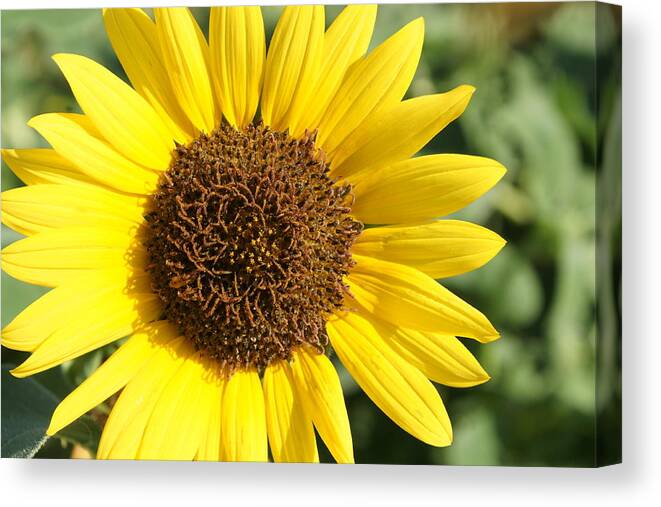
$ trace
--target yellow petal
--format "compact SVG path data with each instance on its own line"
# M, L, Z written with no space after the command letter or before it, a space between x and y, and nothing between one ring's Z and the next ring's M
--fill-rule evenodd
M299 396L296 392L291 370L287 361L280 361L267 367L264 373L263 384L266 409L267 426L269 442L273 457L276 462L319 462L313 426L311 418L306 414Z
M41 149L1 149L2 158L16 175L20 179L27 185L33 185L46 183L75 185L83 183L95 183L96 181L80 171L76 166L60 155L55 150L39 148Z
M362 315L350 312L340 319L335 319L327 323L327 331L334 349L349 372L374 403L400 427L425 443L436 446L448 446L452 441L452 431L450 421L437 390L422 373L399 356L386 344L372 324Z
M207 384L205 367L198 353L192 353L169 381L152 410L138 451L138 459L165 460L193 460L203 439L210 407L204 403Z
M321 66L315 83L307 99L307 103L298 120L290 126L290 132L295 136L301 136L306 130L313 131L318 127L326 109L332 98L337 91L349 67L365 54L372 36L377 10L377 5L349 5L337 16L325 34L323 44L324 48Z
M332 175L347 176L362 170L367 171L377 167L386 166L408 158L416 153L423 147L440 131L464 111L474 91L473 87L463 85L447 93L418 97L404 101L389 108L383 109L369 116L334 153L331 158Z
M208 133L212 132L216 124L216 111L209 71L209 51L207 43L198 25L188 8L162 8L154 9L159 40L165 66L178 101L190 120L197 129Z
M228 122L236 128L242 128L251 122L257 109L262 83L266 48L264 28L260 6L249 7L212 7L210 12L209 39L211 69L217 95L223 109L223 113Z
M289 6L285 8L279 20L270 43L266 64L261 107L262 117L266 125L276 130L284 130L297 121L302 114L320 67L323 48L324 28L324 6Z
M171 158L170 152L174 147L170 131L147 101L128 85L101 65L85 57L71 54L57 54L52 57L65 76L79 105L107 141L119 152L129 159L150 168L162 170L167 169Z
M75 185L41 184L11 189L2 193L2 221L8 226L24 234L29 235L49 229L70 226L84 226L115 229L128 232L135 231L143 221L144 199L110 191L95 185Z
M408 24L376 48L366 57L352 65L330 103L319 126L317 142L330 156L369 115L383 108L388 108L401 100L413 79L420 57L424 36L424 22L421 17Z
M241 461L264 462L268 461L267 434L263 390L257 371L251 371L238 371L232 374L224 389L221 413L221 432L223 461Z
M146 255L138 240L125 232L108 229L99 229L92 227L66 227L59 229L51 229L12 243L2 251L2 269L11 276L27 283L52 287L57 286L91 272L108 269L122 270L126 273L130 273L144 265Z
M181 144L187 144L195 133L192 125L179 105L169 81L168 74L162 60L155 24L142 9L135 8L103 9L103 17L106 30L113 49L133 86L138 93L146 99L170 131L175 140Z
M364 223L379 224L410 223L440 217L458 210L471 203L490 189L502 178L506 171L502 165L493 160L477 156L443 154L419 157L394 164L378 170L362 171L348 178L353 185L355 200L351 213Z
M80 304L88 300L89 296L100 290L96 287L90 287L88 283L76 281L51 290L33 302L19 313L2 331L2 345L10 349L30 352L35 349L60 326L61 322L76 313Z
M415 269L403 265L355 255L356 265L348 278L348 283L357 303L369 312L400 326L415 329L474 338L484 342L491 341L498 338L498 334L486 317L480 312L443 287L427 275Z
M470 387L487 382L490 378L476 359L461 342L454 336L424 332L390 326L391 332L383 332L381 335L391 348L408 362L420 370L425 376L438 383L454 387ZM383 323L380 328L386 328L387 324Z
M460 274L476 269L485 264L497 254L506 242L497 234L487 229L468 222L453 220L442 220L417 225L377 227L364 230L352 248L353 253L413 267L436 279Z
M15 350L33 351L46 339L63 326L77 318L80 314L80 309L85 307L102 293L118 287L127 276L125 272L117 270L97 272L93 275L79 277L51 290L39 298L24 309L2 330L2 345Z
M98 137L90 127L85 118L80 115L57 113L48 113L34 117L27 124L38 131L53 147L58 154L66 158L85 174L96 181L122 191L143 194L151 193L156 186L158 179L158 174L139 165L124 157L104 140Z
M147 362L143 367L128 383L120 395L111 412L103 430L97 453L97 459L136 459L145 428L155 406L169 381L181 367L190 352L190 348L183 338L179 338L160 348Z
M91 295L85 303L78 307L78 315L70 317L70 321L64 322L49 336L44 340L24 362L12 371L13 375L20 378L35 374L80 356L130 334L158 318L162 311L160 300L154 294L138 293L125 294L125 287L112 287Z
M206 400L204 401L208 406L209 411L204 435L196 456L196 459L200 461L219 461L221 458L221 413L222 395L224 387L224 379L216 373L212 373L206 388Z
M293 353L292 367L293 377L297 392L303 402L305 411L312 417L313 423L330 452L338 463L354 463L352 437L341 385L335 368L327 357L312 350L300 349Z
M134 334L93 373L58 405L51 419L47 434L53 435L124 387L140 370L153 354L160 348L178 336L177 329L165 320L145 326L142 330Z

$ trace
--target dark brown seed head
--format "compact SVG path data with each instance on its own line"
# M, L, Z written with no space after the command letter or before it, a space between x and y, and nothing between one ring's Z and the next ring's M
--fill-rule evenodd
M225 125L208 135L203 134L187 146L178 146L169 169L162 176L147 219L146 245L150 260L148 267L153 289L164 303L165 314L197 348L230 370L253 367L261 369L275 360L290 358L293 347L308 343L321 351L326 345L325 321L331 313L341 308L347 288L342 281L353 265L350 250L363 225L350 217L351 188L347 185L336 185L328 176L328 166L315 146L313 134L298 140L263 126L249 126L241 132Z

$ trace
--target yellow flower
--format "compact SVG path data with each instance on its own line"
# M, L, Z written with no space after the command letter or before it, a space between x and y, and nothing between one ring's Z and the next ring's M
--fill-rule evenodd
M139 9L105 9L103 16L107 33L132 87L89 58L68 53L54 56L84 114L47 113L28 121L51 145L53 149L5 149L4 160L28 186L3 193L3 223L28 236L3 249L2 267L11 277L53 289L28 307L3 330L3 345L32 354L12 374L25 378L127 336L128 340L56 408L48 432L52 435L120 390L99 442L98 458L127 458L267 461L269 445L274 461L318 461L315 428L337 462L354 462L352 439L340 381L328 355L332 350L373 402L409 434L433 446L447 446L453 441L450 422L434 382L464 388L488 381L488 376L456 335L488 343L499 335L484 315L434 281L478 268L492 258L505 243L498 235L479 226L456 220L434 220L468 205L493 186L506 171L499 163L482 157L444 154L410 158L465 109L474 89L466 84L444 93L402 100L413 78L423 45L424 21L417 18L366 55L376 16L376 6L347 6L326 30L322 6L285 7L267 50L260 7L211 8L209 43L187 8L155 9L155 21Z

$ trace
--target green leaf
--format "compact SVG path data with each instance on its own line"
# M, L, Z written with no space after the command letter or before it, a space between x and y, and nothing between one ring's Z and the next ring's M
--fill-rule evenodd
M45 434L53 412L63 397L71 391L72 387L59 367L32 377L21 379L14 378L9 371L16 365L4 364L2 370L2 457L25 458L32 458L46 442L48 438ZM65 443L77 443L95 453L97 449L101 431L96 421L88 415L84 415L54 435Z
M94 372L101 364L103 357L103 349L96 349L87 354L67 362L62 365L62 370L68 381L72 383L73 386L78 386Z
M96 421L89 416L83 416L57 433L56 436L67 442L73 443L77 443L95 453L96 453L101 434L101 431Z
M570 53L582 55L586 57L593 57L595 50L595 24L596 8L595 4L585 3L576 3L572 2L562 6L545 26L544 31L549 43L555 45L562 50Z
M2 401L1 441L2 445L1 453L2 457L15 458L32 458L47 440L46 431L50 421L51 415L58 403L58 399L48 390L31 378L17 379L10 374L13 365L2 365L1 379Z
M497 465L501 463L500 454L500 441L496 424L493 413L483 406L472 404L466 407L460 407L459 414L455 419L454 441L450 447L441 449L434 449L433 454L435 461L444 464L463 466L474 465Z

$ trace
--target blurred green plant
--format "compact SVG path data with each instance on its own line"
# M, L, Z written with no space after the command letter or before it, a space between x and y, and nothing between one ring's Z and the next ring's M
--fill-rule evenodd
M465 391L440 388L453 422L455 437L452 447L436 450L410 437L378 411L344 370L340 369L359 463L376 463L591 466L595 456L596 300L596 167L602 156L597 153L607 134L615 140L619 123L617 100L619 82L616 76L596 83L595 70L599 54L610 55L620 42L614 11L600 11L597 26L595 5L590 3L390 5L380 7L372 47L411 19L424 15L427 34L421 62L409 94L414 95L444 91L465 82L478 88L466 113L430 143L428 151L477 154L495 158L508 167L508 175L492 192L455 216L487 226L508 240L508 245L491 263L476 272L443 281L447 286L482 309L502 333L502 339L483 347L467 343L491 375L491 382ZM55 52L78 52L101 62L119 75L124 75L105 37L99 10L8 11L2 12L2 131L4 147L44 146L44 142L24 124L30 117L45 111L77 111L66 83L49 58ZM113 345L28 380L15 380L2 371L3 455L31 455L36 451L19 438L7 448L6 431L28 432L36 438L42 436L53 406L113 351ZM94 451L106 408L102 407L37 451L36 457L67 457L74 442ZM17 282L2 274L2 324L6 323L45 290ZM610 383L606 398L618 393L617 342L613 341L599 380ZM602 311L614 318L609 329L616 336L619 279L615 279L600 287L609 303ZM603 164L611 176L618 171L618 153L603 153ZM267 37L271 33L281 9L264 8ZM609 242L617 241L619 211L608 215ZM2 186L5 190L21 184L2 164ZM3 363L20 363L26 354L2 349ZM21 406L29 391L44 401L37 406ZM613 248L605 262L606 269L619 261L619 249ZM20 236L2 226L3 246ZM208 24L206 9L193 9L203 28ZM341 9L336 6L326 9L329 22ZM597 107L597 87L609 88ZM603 28L605 35L597 38L594 26ZM331 459L320 445L322 461Z

